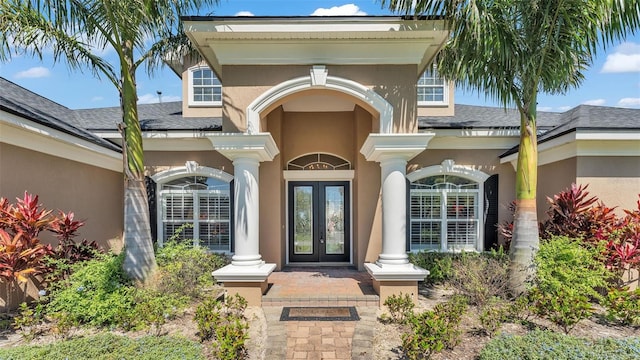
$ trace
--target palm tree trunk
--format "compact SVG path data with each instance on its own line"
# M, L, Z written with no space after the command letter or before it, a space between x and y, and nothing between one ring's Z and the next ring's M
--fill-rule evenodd
M124 245L125 257L123 266L126 273L133 279L139 281L145 281L155 269L156 265L150 228L150 221L147 194L144 178L144 170L142 138L140 125L138 121L135 75L135 68L133 64L133 50L131 42L124 41L123 52L129 66L122 66L121 78L121 104L123 112L124 131L123 153L125 185L124 220Z
M512 242L510 248L510 259L509 286L514 295L518 295L526 291L526 282L535 272L533 260L535 254L539 247L539 240L536 199L537 185L537 158L536 101L533 101L529 109L525 112L521 112L520 141L516 174L516 210L514 220L514 226Z

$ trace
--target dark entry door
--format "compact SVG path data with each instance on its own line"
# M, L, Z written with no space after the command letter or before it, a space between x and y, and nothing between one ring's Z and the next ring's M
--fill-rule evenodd
M298 182L289 182L288 196L289 230L289 262L350 262L350 227L349 182L339 181L300 181Z

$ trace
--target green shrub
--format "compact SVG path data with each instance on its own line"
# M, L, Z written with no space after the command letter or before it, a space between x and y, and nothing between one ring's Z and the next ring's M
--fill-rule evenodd
M429 271L430 273L425 280L425 284L437 284L442 283L451 278L453 274L453 260L456 254L430 251L424 251L416 253L410 253L410 262Z
M460 335L459 325L462 317L467 307L467 299L463 296L455 295L447 302L436 305L432 311L426 311L420 314L413 316L409 320L409 332L402 335L402 348L405 355L410 359L430 358L434 354L441 351L445 348L452 348L459 343Z
M244 315L247 304L246 300L237 294L234 296L227 297L224 302L213 298L205 299L196 309L194 319L198 328L198 335L201 341L213 340L214 344L213 348L216 358L227 360L242 359L247 356L247 352L245 343L248 338L248 324Z
M611 320L618 321L624 325L640 325L640 288L630 292L625 288L621 289L613 289L609 291L604 301L604 304L607 309L607 318Z
M44 309L42 304L38 303L33 306L29 306L25 301L18 306L19 314L13 318L13 324L14 328L19 331L24 340L30 341L34 339L41 330L40 327L44 321Z
M228 264L229 260L225 255L210 253L204 248L200 247L195 247L185 242L178 242L174 241L165 244L162 248L158 249L156 256L160 272L160 279L158 285L158 290L164 293L169 293L183 296L187 296L192 299L200 299L203 295L203 289L208 288L214 285L214 280L211 272Z
M61 312L66 313L79 323L97 326L118 326L124 314L130 313L135 306L134 295L136 290L126 276L122 268L123 254L118 256L110 255L99 255L96 259L75 264L72 272L68 279L60 283L48 296L51 300L47 307L47 312L51 314Z
M473 305L482 306L491 298L496 297L507 299L509 294L508 277L508 273L509 259L507 254L501 250L487 253L461 253L453 262L453 269L451 278L449 282L457 291L463 294L469 299L469 303Z
M155 335L160 335L164 324L169 320L175 318L179 311L183 309L188 303L188 298L175 296L174 294L167 294L148 289L137 289L133 295L135 307L120 316L119 325L128 330L137 329L146 329L150 327L155 331Z
M412 298L410 294L402 294L398 295L393 295L387 298L384 303L384 307L385 305L389 311L390 315L390 321L397 324L404 324L413 314L413 310L415 305Z
M508 304L506 301L496 297L492 297L489 301L485 303L481 310L479 317L482 329L489 337L495 336L501 325L507 318L509 309Z
M530 294L530 299L537 314L544 316L561 327L564 332L568 333L580 320L590 317L594 310L590 303L591 299L601 299L597 289L606 287L609 274L602 262L597 260L602 249L583 245L580 240L566 237L556 236L541 244L541 246L534 259L537 269L537 273Z
M201 344L178 337L159 337L151 336L134 339L127 337L106 333L92 336L78 338L46 345L30 346L23 346L4 349L0 348L0 358L8 360L20 360L43 359L52 360L85 359L118 360L125 359L148 360L171 359L194 360L204 360Z
M480 353L479 360L512 359L545 360L551 359L558 360L590 359L595 360L603 359L614 360L630 360L640 358L640 338L616 339L604 339L593 342L586 340L548 331L535 330L523 336L506 335L497 337L488 343Z

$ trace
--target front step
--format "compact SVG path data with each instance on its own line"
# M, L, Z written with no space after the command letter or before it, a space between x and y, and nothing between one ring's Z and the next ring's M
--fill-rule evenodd
M379 295L325 295L303 296L277 297L267 295L262 296L262 307L277 306L349 306L372 307L379 307Z

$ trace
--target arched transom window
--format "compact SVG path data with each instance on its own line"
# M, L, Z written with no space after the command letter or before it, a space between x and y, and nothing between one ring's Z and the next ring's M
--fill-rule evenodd
M334 155L322 153L315 153L301 156L290 161L287 165L287 170L351 170L351 165L349 161Z
M410 215L409 234L409 243L411 251L430 250L452 251L457 250L483 250L481 227L483 208L483 181L487 178L483 173L476 172L475 176L468 176L469 172L460 171L457 175L454 170L447 174L441 165L429 168L423 169L424 177L420 177L420 170L412 176L408 176L411 182L409 211ZM453 161L446 165L453 168Z
M159 217L159 239L160 245L172 237L183 241L192 240L194 244L205 247L213 251L227 252L231 251L231 219L232 203L230 182L226 179L221 179L209 176L185 174L185 175L159 184L159 209L161 213Z

